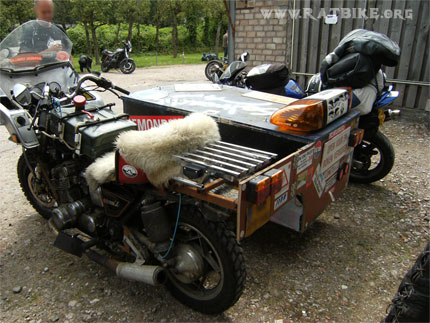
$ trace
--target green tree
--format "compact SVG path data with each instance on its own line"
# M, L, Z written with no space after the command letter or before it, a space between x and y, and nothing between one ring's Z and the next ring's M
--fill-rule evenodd
M202 12L208 4L209 1L193 0L187 0L183 2L183 9L185 22L185 26L188 32L188 39L190 44L194 46L196 45L198 25L202 22Z
M102 6L99 0L71 0L73 7L73 13L78 20L84 25L86 36L87 41L88 53L92 52L97 64L100 64L100 53L96 30L101 26L107 24L109 17L112 12L112 5L114 0L104 0ZM91 35L91 42L90 39L90 33Z
M155 48L157 53L161 52L160 51L160 29L168 20L169 16L170 4L169 0L150 0L150 11L149 16L153 18L149 21L156 27L155 38Z
M205 7L205 17L206 15L205 24L205 33L207 33L205 39L214 41L214 50L216 55L218 56L220 39L221 35L221 31L227 28L228 24L227 15L226 17L225 7L222 0L207 0L207 4ZM215 35L215 37L212 36Z
M145 19L149 12L150 6L148 0L122 0L119 8L118 9L118 14L117 16L120 23L123 22L128 24L128 33L127 40L131 41L133 36L133 27L136 22L137 25L137 32L138 46L137 50L140 51L141 47L140 40L140 25Z
M72 14L73 10L73 4L71 0L54 0L55 10L55 14L54 21L57 23L62 25L65 30L66 30L77 23L76 17Z
M2 39L9 34L12 30L25 22L35 18L33 7L33 0L0 0L0 39Z
M173 58L177 58L178 48L178 16L182 13L183 9L184 0L169 0L169 5L171 22L172 32L172 52Z

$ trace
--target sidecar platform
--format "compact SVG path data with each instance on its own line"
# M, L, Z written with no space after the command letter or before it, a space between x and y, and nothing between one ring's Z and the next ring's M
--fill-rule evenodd
M353 148L349 146L358 123L359 113L352 110L319 131L305 135L286 133L270 122L271 113L296 100L294 99L228 86L222 86L205 83L203 84L182 84L163 86L136 92L123 98L124 104L124 112L130 114L130 119L137 123L139 130L146 130L171 120L181 118L193 112L202 112L212 117L217 121L223 142L273 154L274 158L262 169L257 169L238 181L233 188L237 193L233 198L221 197L215 194L220 185L225 183L225 178L220 178L202 188L182 186L175 187L175 192L181 192L195 198L230 209L237 214L237 238L241 239L250 235L265 223L270 220L302 233L347 186ZM249 198L252 182L275 172L282 172L282 189L272 194L260 205L250 202ZM206 160L212 151L204 151L192 156L180 156L181 162L185 163L191 159Z

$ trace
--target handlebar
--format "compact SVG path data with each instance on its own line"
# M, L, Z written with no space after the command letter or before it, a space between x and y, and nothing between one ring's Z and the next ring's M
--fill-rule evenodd
M87 74L82 77L78 82L75 91L74 91L70 94L65 94L64 98L60 99L60 103L64 103L68 100L72 100L78 93L81 88L82 85L85 81L90 80L92 81L99 86L105 88L106 90L111 89L117 90L118 91L129 96L130 92L120 87L114 85L110 80L90 74Z

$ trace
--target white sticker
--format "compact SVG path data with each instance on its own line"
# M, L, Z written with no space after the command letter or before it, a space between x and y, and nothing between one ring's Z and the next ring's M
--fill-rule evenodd
M320 164L318 164L313 177L313 182L318 195L320 198L324 191L325 185L326 185L325 180L321 171Z
M137 176L138 174L138 172L135 167L134 167L130 165L125 165L122 167L122 171L125 176L129 178L133 178Z
M322 171L325 171L335 163L347 153L350 151L348 144L350 132L351 127L347 127L347 128L328 141L324 145L323 154L321 164Z
M312 148L300 154L296 157L297 161L297 173L299 173L303 171L303 170L307 168L311 165L312 165L313 160L314 148L313 146Z
M323 175L326 181L332 176L334 175L332 174L337 174L339 167L339 163L334 163L333 165L326 170L324 171Z
M282 185L281 189L275 196L275 198L279 198L282 194L289 190L290 184L291 165L291 161L290 161L280 168L282 171Z
M279 197L275 200L274 207L274 211L278 210L283 204L287 202L288 198L288 191L284 193Z

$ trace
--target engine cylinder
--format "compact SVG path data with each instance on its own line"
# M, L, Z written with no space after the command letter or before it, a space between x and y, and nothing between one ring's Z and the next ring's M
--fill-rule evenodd
M60 230L72 227L76 222L79 216L83 213L88 210L90 203L86 199L80 200L60 206L52 211L52 217L55 227Z
M155 202L143 201L141 209L141 217L147 234L150 241L156 243L160 243L168 241L170 237L171 233L171 229L169 219L167 213L165 209L160 202Z

